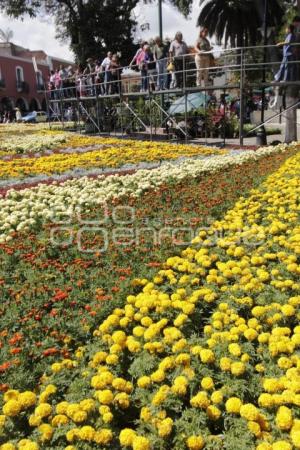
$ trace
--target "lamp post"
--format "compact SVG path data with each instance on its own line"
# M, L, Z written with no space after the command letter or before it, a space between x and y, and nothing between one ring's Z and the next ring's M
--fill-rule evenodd
M267 27L268 5L268 0L264 0L264 7L263 30L263 61L262 80L263 85L266 82L266 64L267 60L266 47L268 41L267 34ZM261 101L261 121L262 127L261 127L258 139L259 140L258 144L262 145L266 145L267 143L266 133L264 125L263 126L264 120L265 97L265 89L264 85L262 86Z
M158 13L159 29L159 35L162 40L163 38L163 34L162 17L162 0L158 0Z

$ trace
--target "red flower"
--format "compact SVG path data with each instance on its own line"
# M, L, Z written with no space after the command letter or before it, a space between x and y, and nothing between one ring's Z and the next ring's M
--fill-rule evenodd
M51 347L53 348L49 348L43 351L43 356L46 356L44 357L48 356L53 355L59 352L58 351L55 347Z

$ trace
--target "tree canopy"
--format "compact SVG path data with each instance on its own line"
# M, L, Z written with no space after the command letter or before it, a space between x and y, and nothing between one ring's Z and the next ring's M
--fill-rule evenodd
M198 20L198 25L207 27L211 35L215 34L219 41L224 40L225 45L229 42L232 47L247 45L252 45L256 44L258 37L258 29L263 25L264 9L264 2L261 0L208 0L202 6ZM277 26L281 23L284 13L280 0L268 0L268 11L267 18L268 26Z
M132 11L140 0L0 0L0 11L5 12L8 16L21 19L28 15L33 18L42 15L51 15L55 20L58 38L70 41L70 48L75 54L78 62L84 64L88 57L103 57L108 50L121 52L123 62L128 61L134 50L134 45L132 39L132 34L135 29L136 24L132 16ZM167 0L185 16L189 14L193 0ZM143 0L151 4L152 0Z

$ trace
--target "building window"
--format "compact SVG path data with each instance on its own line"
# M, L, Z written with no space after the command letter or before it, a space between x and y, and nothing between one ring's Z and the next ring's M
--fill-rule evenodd
M1 67L0 65L0 89L5 87L5 80L3 79Z
M38 90L44 90L44 82L43 78L42 73L39 69L36 73L37 89Z
M24 80L24 75L23 68L19 66L17 66L16 69L16 78L18 82L23 82Z

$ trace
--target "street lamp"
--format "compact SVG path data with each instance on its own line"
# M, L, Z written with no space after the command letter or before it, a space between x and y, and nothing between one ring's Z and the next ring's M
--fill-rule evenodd
M260 142L258 144L263 145L267 144L266 131L264 125L264 119L265 97L265 88L264 84L266 81L266 64L267 60L266 47L268 41L267 30L268 3L268 0L264 0L264 7L263 30L263 64L262 79L263 87L262 85L261 104L261 122L262 126L260 130L259 137Z
M163 35L162 18L162 0L158 0L158 13L159 29L159 35L161 39L163 39Z

